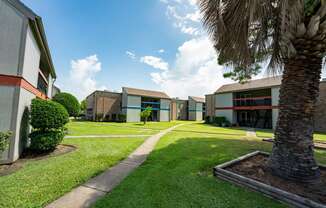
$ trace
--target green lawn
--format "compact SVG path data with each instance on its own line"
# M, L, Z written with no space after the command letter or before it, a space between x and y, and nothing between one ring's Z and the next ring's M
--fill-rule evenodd
M103 122L95 122L77 121L73 121L67 124L68 132L69 135L151 135L159 132L159 130L165 129L173 126L181 122L180 121L164 122L149 122L145 125L142 123L125 123Z
M263 138L270 138L274 137L274 135L273 130L256 130L257 136ZM317 140L326 141L326 133L315 133L314 135L314 139Z
M8 208L15 207L42 207L56 199L78 185L86 181L90 178L98 174L123 159L145 140L141 138L109 139L93 138L91 139L71 139L64 140L64 144L71 144L77 146L78 150L64 155L37 161L30 162L17 172L7 176L0 177L0 207L4 207Z
M163 137L149 157L147 161L128 177L111 193L96 203L94 207L98 208L115 207L122 207L126 208L137 207L147 208L154 207L159 207L170 208L179 207L183 208L194 207L210 208L215 207L253 207L285 207L285 205L266 197L261 194L231 184L214 178L212 174L212 168L218 164L225 162L255 150L271 151L271 144L260 141L260 139L242 139L238 136L233 134L233 128L228 133L227 129L217 128L214 131L211 126L202 124L193 124L181 127ZM316 155L319 161L326 164L326 153L322 151L317 151ZM205 132L213 131L218 134L206 138L207 134L193 132L193 130ZM177 131L181 129L184 131Z

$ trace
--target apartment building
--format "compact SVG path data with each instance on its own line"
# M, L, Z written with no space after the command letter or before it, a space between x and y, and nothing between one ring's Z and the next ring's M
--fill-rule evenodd
M279 93L281 82L281 76L273 77L255 80L250 81L244 84L237 83L233 84L224 85L221 87L213 94L206 95L206 114L211 117L216 116L220 116L224 117L233 124L236 124L240 126L260 128L275 128L277 122L279 110ZM326 81L320 81L320 95L316 106L315 125L315 131L326 131Z
M23 149L25 148L30 130L29 123L29 108L32 99L37 97L41 99L51 98L52 94L52 87L56 77L55 70L52 61L43 26L42 19L18 0L0 0L0 95L0 131L12 131L13 135L10 141L9 149L0 155L0 163L10 163L18 159Z
M152 113L148 120L153 121L187 120L192 120L196 121L203 120L205 112L205 98L189 97L188 100L172 99L164 92L140 89L127 87L123 87L121 93L105 91L96 91L89 95L86 99L87 106L86 117L88 120L99 121L119 121L122 115L124 115L126 122L137 122L141 121L140 112L147 107L152 107Z
M189 96L188 99L188 119L192 121L200 121L204 119L205 115L205 98L196 97L192 96Z

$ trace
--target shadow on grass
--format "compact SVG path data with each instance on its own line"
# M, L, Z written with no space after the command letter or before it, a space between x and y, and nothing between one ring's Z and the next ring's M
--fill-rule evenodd
M284 207L284 206L262 195L214 178L212 174L212 169L217 165L255 150L271 151L271 144L253 140L231 139L209 138L194 137L176 139L173 135L162 138L158 146L150 155L143 165L142 165L128 177L115 189L108 195L101 200L97 202L95 207L162 207L221 207Z

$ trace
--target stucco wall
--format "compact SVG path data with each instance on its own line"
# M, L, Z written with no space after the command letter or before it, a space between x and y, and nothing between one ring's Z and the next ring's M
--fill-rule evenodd
M170 121L170 107L171 101L166 99L161 99L160 102L160 114L159 121Z
M0 131L5 131L12 130L11 127L11 123L13 119L12 115L14 108L14 98L15 90L17 90L17 88L16 87L4 86L0 86L0 107L1 105L0 112ZM3 160L7 160L8 158L8 151L6 151L1 154L0 155L0 161Z
M229 107L233 107L233 94L231 93L225 93L223 94L217 94L215 97L215 107L218 108Z
M215 94L210 94L212 95L206 95L205 97L206 107L205 111L206 109L206 116L211 116L209 117L215 116Z
M17 75L18 73L20 52L20 48L22 40L22 33L23 29L24 19L17 11L4 1L0 0L0 74Z
M224 94L219 94L215 95L215 106L216 108L220 108L233 107L233 94L231 93L222 93ZM215 116L221 117L225 117L229 122L234 123L235 123L235 114L232 109L217 109L219 110L215 110Z
M21 88L20 90L19 97L17 114L16 121L15 137L14 142L15 143L11 144L10 159L14 161L14 160L18 159L19 156L23 149L26 147L29 133L31 128L29 125L29 119L28 121L31 102L36 96L28 91L24 90L26 89Z
M215 112L215 116L220 117L225 117L228 121L232 123L232 124L236 122L235 117L235 112L234 114L233 110L216 110Z
M194 121L196 121L196 102L193 100L189 99L188 104L188 112L189 120Z
M138 122L140 121L141 103L141 97L139 96L132 96L128 95L127 98L127 108L126 112L127 118L126 117L127 122Z
M23 66L23 77L34 86L37 86L38 76L39 67L40 63L40 59L41 53L30 27L28 27L27 31L25 48L25 52Z
M280 88L279 87L275 87L271 89L272 99L272 106L278 106L279 104L279 92ZM277 124L278 117L279 111L279 109L273 109L272 112L272 121L273 129L275 129Z

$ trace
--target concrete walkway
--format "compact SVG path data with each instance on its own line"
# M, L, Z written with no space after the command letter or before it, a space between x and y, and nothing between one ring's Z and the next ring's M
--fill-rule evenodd
M97 200L111 191L126 177L146 160L148 156L162 136L163 136L174 129L180 126L186 124L180 124L165 130L160 131L158 134L154 135L149 138L123 161L104 172L98 176L94 177L84 184L74 189L70 192L48 205L47 208L83 208L88 207Z
M247 137L257 137L255 129L247 129L246 134Z
M67 136L63 137L66 139L81 138L133 138L148 137L153 135L78 135L76 136Z

